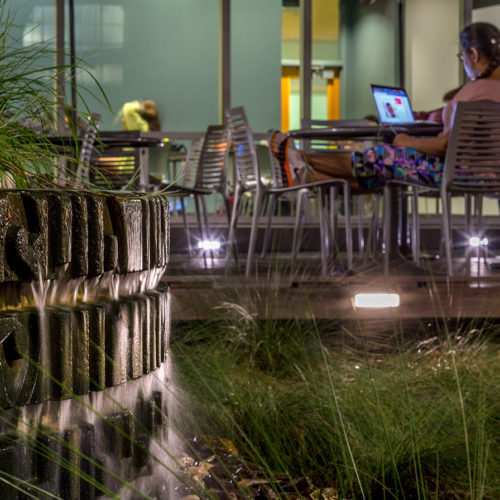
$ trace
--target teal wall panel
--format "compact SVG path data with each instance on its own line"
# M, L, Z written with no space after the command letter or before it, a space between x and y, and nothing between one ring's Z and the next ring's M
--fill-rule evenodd
M356 1L345 0L341 3L343 23L343 42L342 47L345 64L341 78L342 91L341 113L343 118L350 119L359 119L369 114L376 113L370 87L371 83L397 85L397 9L396 0L379 0L371 5L362 5Z
M279 128L281 123L281 90L280 86L281 68L281 0L233 0L231 4L231 19L232 27L231 50L231 85L232 89L231 106L244 106L253 129L257 132L264 132L271 128Z
M120 121L115 118L123 103L131 100L149 98L156 101L164 130L202 131L210 124L218 123L218 54L219 32L219 0L75 0L75 31L77 54L89 67L92 74L102 86L114 111L109 111L90 94L98 92L95 84L86 72L79 72L77 76L78 84L92 111L103 115L101 129L106 130L122 127ZM54 0L9 0L7 5L16 14L17 34L30 33L31 39L42 38L48 41L54 37ZM69 40L69 32L67 28L65 39Z
M82 57L96 69L96 75L103 86L115 112L127 101L148 98L157 102L163 130L199 131L205 129L207 125L218 122L218 33L219 27L218 0L149 0L145 1L127 0L106 0L98 5L108 4L121 8L123 16L123 44L113 42L109 32L109 22L101 8L94 24L107 34L107 38L96 36L96 47L89 46L86 51L77 38L78 55ZM103 129L120 127L109 113L104 113ZM87 5L95 6L96 2L92 0L75 0L77 13ZM87 20L77 18L77 30ZM121 25L111 27L118 31Z

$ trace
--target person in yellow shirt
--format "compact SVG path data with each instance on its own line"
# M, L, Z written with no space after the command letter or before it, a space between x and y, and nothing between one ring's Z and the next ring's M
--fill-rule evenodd
M160 131L161 127L155 102L152 100L135 100L124 104L121 110L121 120L125 130L155 131Z

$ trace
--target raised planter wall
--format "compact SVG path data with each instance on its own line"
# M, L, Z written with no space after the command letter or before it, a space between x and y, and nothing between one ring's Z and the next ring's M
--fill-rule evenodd
M1 497L17 499L37 496L42 490L67 499L92 498L111 492L118 495L127 483L151 473L154 464L149 449L152 442L165 434L166 396L165 370L170 332L170 297L168 287L158 283L169 262L169 203L160 195L141 197L130 194L98 195L86 192L46 191L0 191L0 469L16 486L0 481ZM110 392L115 405L105 404Z
M111 271L122 274L166 266L168 261L169 249L169 221L168 202L161 196L141 198L130 195L97 195L90 193L46 191L2 191L0 195L0 282L30 281L36 278L49 279L58 278L95 277Z

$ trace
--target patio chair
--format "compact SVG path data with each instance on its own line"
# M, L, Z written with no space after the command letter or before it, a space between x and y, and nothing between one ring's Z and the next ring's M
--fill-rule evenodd
M186 215L186 197L194 198L198 227L203 239L210 239L211 233L207 211L205 197L217 193L222 196L229 222L230 209L226 178L227 165L229 148L228 131L224 126L209 126L203 138L191 142L188 150L182 179L182 183L176 183L165 185L161 191L169 197L177 197L181 199L184 228L188 242L189 253L192 253L191 240Z
M378 246L379 218L378 213L383 189L366 189L359 193L351 193L356 202L357 223L358 252L360 257L376 256ZM378 139L370 135L365 137L361 136L340 138L315 137L317 138L300 139L301 149L305 154L333 155L341 153L351 153L355 151L362 151L376 144ZM370 120L301 120L301 129L310 129L341 128L346 127L352 128L377 127ZM366 242L363 224L363 202L366 196L373 196L372 216L368 236L368 242ZM333 190L332 209L330 213L330 223L334 233L337 226L336 193Z
M128 130L126 131L105 131L99 133L99 143L95 150L92 160L92 167L90 171L91 182L98 188L105 190L130 190L142 192L153 192L158 181L150 175L149 168L150 148L163 147L164 143L160 137L151 137L149 133L136 130Z
M290 199L296 202L294 234L292 240L291 269L294 270L302 239L303 227L307 205L304 201L317 197L321 207L327 207L330 217L328 222L324 213L320 211L324 219L326 234L325 245L321 247L321 251L325 253L324 258L326 259L331 245L336 238L337 232L338 195L339 185L336 183L326 191L324 187L322 192L312 189L300 191L298 195L294 192L284 194L281 198ZM288 177L282 166L290 150L287 154L288 145L286 141L293 141L291 137L284 139L274 132L268 140L269 144L271 169L273 185L278 186L287 185ZM278 200L278 196L270 196L271 201L268 213L268 220L262 246L261 259L267 254L270 239L272 222ZM307 164L300 155L296 155L290 167L294 172L295 178L300 179L304 184L308 169ZM346 238L348 269L352 268L352 240ZM351 198L344 198L344 209L349 202ZM346 224L350 223L350 216ZM350 207L347 212L350 214Z
M103 190L116 190L125 189L141 191L145 191L149 186L147 179L148 175L147 172L143 173L143 166L144 162L142 156L145 150L142 148L120 147L107 147L101 151L93 158L93 167L90 171L92 181L94 185Z
M451 197L476 195L480 201L483 196L500 196L500 104L489 102L458 102L445 158L441 185L434 188L412 185L417 196L439 193L442 211L441 228L443 234L448 277L453 275L452 260L452 240ZM385 261L386 272L388 271L394 245L394 216L391 217L390 208L395 185L410 185L402 181L395 180L387 184L384 193L384 203L387 208L384 212L384 242L386 250ZM418 242L418 224L415 220L415 233L416 247ZM466 213L466 224L470 215Z
M352 268L352 234L350 224L350 188L347 182L339 179L298 185L290 185L287 177L282 174L281 169L273 169L272 184L268 185L263 183L259 164L257 157L253 136L243 106L225 110L226 124L230 131L234 150L234 159L236 172L234 201L229 229L227 258L231 258L231 250L235 251L235 234L241 197L244 192L252 193L254 199L251 229L245 273L247 277L251 274L259 223L265 198L270 198L272 208L276 198L293 194L297 197L298 206L301 207L305 197L313 193L319 196L322 274L327 276L328 270L327 261L330 241L325 206L326 191L333 187L338 187L343 190L346 202L345 206L347 262L348 268ZM293 238L293 252L297 247L298 243L301 208L297 209Z

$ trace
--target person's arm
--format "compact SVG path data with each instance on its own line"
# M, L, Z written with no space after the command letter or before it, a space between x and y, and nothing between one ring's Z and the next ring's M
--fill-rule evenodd
M443 130L437 137L416 137L405 134L400 134L396 135L393 141L393 146L412 148L422 152L436 156L445 156L449 138L456 110L457 96L449 102L448 102L442 112ZM463 100L467 100L464 95L464 91L468 88L466 84L457 95Z
M445 133L445 134L430 138L426 137L416 137L405 134L400 134L396 135L393 141L393 146L400 147L412 148L422 152L436 156L445 156L449 137L449 132Z

